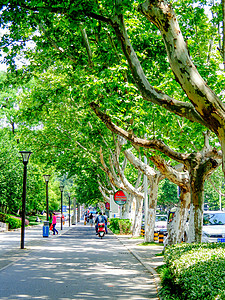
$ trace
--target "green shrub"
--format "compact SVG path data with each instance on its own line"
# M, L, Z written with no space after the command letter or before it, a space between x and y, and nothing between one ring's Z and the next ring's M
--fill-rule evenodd
M177 299L196 300L200 299L205 300L219 300L217 299L225 300L225 244L221 243L209 243L203 244L184 244L174 245L165 249L165 269L160 271L162 282L162 288L159 294L163 295L163 299ZM171 296L165 296L169 294Z
M20 228L21 226L21 221L20 219L9 216L8 216L6 220L6 223L10 224L9 225L9 229L13 229Z
M130 234L131 232L131 223L129 219L125 219L113 218L109 220L109 226L108 226L111 231L116 234Z
M0 213L0 222L7 223L9 224L9 229L13 229L20 228L21 226L21 218L16 216L6 214L2 213ZM25 220L25 225L28 225L29 223L29 221L27 220Z

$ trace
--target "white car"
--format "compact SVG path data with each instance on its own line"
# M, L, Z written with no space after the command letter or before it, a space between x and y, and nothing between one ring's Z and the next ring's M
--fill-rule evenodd
M203 215L203 227L202 238L202 242L225 242L225 212L223 211L205 211Z
M156 215L155 224L155 226L154 231L157 232L162 231L166 232L167 230L167 215Z

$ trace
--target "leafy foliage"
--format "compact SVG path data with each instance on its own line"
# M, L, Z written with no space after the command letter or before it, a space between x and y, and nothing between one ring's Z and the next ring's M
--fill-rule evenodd
M9 229L13 229L20 228L21 226L21 220L17 218L8 216L6 220L6 223L10 224L9 225Z
M130 234L131 232L131 221L128 219L124 219L112 218L108 221L110 222L109 229L112 230L113 233L118 234Z
M158 199L158 205L167 206L165 207L174 206L177 202L178 204L179 199L177 195L177 186L169 181L170 180L166 179L162 181L159 186Z
M9 229L13 229L20 228L21 226L21 219L7 214L0 213L0 222L6 223L9 224ZM26 225L30 224L29 223L27 219L26 221Z
M117 7L114 1L92 1L80 0L75 2L35 0L3 1L1 13L1 26L9 29L2 38L0 45L5 53L9 68L7 75L3 74L0 81L3 92L0 98L1 115L7 117L8 124L17 125L15 139L25 148L29 147L34 153L30 167L32 177L28 177L28 192L27 209L31 211L44 209L44 189L41 172L49 170L53 173L50 186L50 204L54 209L58 208L58 185L53 181L65 176L73 179L72 193L79 203L96 203L103 198L98 189L98 180L109 186L99 161L99 150L101 146L106 154L113 146L112 137L99 120L90 112L89 103L94 101L100 104L103 111L111 115L113 122L140 137L163 139L167 145L178 151L185 152L202 150L203 140L201 134L204 129L201 125L192 123L169 113L163 108L147 102L141 97L124 57L115 33L107 21L117 11L123 13L130 39L150 83L179 100L187 101L184 93L177 83L171 71L161 35L155 27L136 11L138 1L124 1ZM218 65L221 59L215 48L219 38L214 25L210 23L201 6L187 0L182 0L174 3L190 53L202 76L218 94L224 84L224 78L218 72ZM10 207L15 211L20 207L18 194L10 195L8 184L11 175L4 176L5 168L0 179L5 191L0 199L2 205L11 200ZM175 187L166 181L159 195L159 204L167 204L177 200ZM135 182L137 172L129 164L125 172L131 183ZM90 48L91 58L87 53L82 31L85 30ZM20 56L28 60L21 69L16 66L16 61ZM207 51L210 38L215 41L212 50ZM8 170L13 169L8 165Z
M222 243L209 243L207 244L182 244L176 245L166 248L165 253L165 258L166 266L162 270L163 281L162 281L165 288L163 287L160 293L164 295L165 299L206 299L206 300L217 299L225 299L225 293L224 289L225 283L225 272L224 274L225 263L224 259L225 253L225 245ZM171 298L168 296L168 285L174 288L169 291L171 294Z

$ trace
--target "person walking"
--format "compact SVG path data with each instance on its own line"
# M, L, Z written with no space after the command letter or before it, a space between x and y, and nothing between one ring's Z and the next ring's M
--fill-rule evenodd
M58 235L58 230L55 228L56 226L57 221L55 213L53 212L52 222L53 228L53 234L54 236L56 232Z
M92 228L93 224L93 214L91 213L89 217L89 222Z
M108 223L108 218L105 212L104 215L103 215L105 219L105 229L107 235L108 233L107 225Z

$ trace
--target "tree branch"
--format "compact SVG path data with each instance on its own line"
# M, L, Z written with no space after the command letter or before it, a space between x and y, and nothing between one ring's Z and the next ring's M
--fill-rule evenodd
M207 124L207 127L217 134L219 132L221 125L224 121L225 107L220 99L208 86L198 72L195 66L191 60L178 23L177 18L170 4L165 0L146 0L145 3L139 5L139 11L152 23L156 25L156 26L161 32L169 59L171 68L175 75L177 80L198 113Z
M131 134L127 131L117 126L112 122L110 117L106 114L100 111L99 107L96 103L92 102L90 105L92 109L95 113L104 123L107 127L109 129L113 132L123 137L128 140L134 145L150 149L154 149L159 151L165 154L171 158L181 163L183 163L185 159L187 159L189 154L184 154L174 151L164 144L162 141L158 140L149 140L138 138L132 134Z
M187 102L178 101L169 96L153 87L149 83L145 75L138 58L132 46L127 33L122 15L117 15L111 20L111 25L114 29L118 39L121 44L122 49L125 56L128 62L134 79L136 84L144 99L151 102L161 106L165 108L171 112L179 116L184 117L190 121L197 122L201 124L206 127L208 127L208 125L197 112L192 104Z

